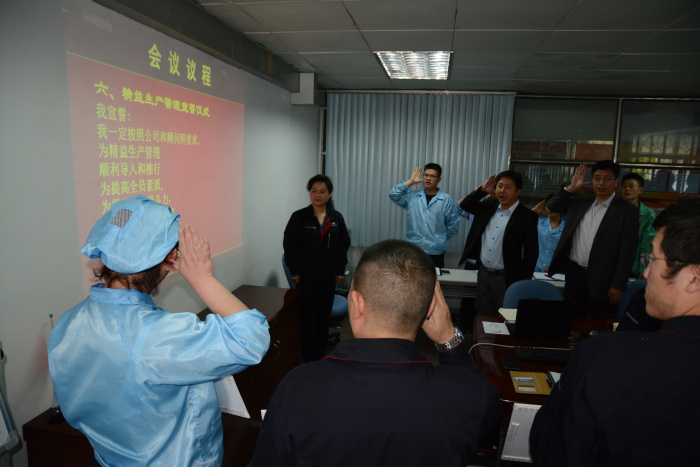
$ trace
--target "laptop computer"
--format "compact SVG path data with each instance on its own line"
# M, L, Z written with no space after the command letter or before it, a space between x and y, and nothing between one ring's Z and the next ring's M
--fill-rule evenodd
M533 299L519 299L515 321L507 321L506 324L511 334L517 337L540 338L566 338L570 337L573 321L573 303L569 301Z

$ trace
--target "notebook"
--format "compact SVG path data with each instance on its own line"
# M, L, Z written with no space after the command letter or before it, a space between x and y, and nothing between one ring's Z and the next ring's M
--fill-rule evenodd
M517 337L542 338L566 338L570 336L573 322L573 303L569 301L530 299L521 299L518 303L517 314L514 322L510 321L505 322L511 334Z

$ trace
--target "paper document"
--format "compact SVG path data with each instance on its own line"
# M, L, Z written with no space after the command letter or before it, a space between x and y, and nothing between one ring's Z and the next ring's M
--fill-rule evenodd
M220 407L223 412L245 418L251 418L247 410L239 390L232 375L230 375L214 383L215 384L215 388Z
M505 323L493 322L487 322L482 322L484 329L485 333L490 334L494 334L511 335Z
M513 409L501 457L502 460L521 462L532 462L529 450L529 436L533 420L537 412L541 406L528 404L514 403Z
M499 308L498 313L507 321L509 321L513 322L516 320L517 310L516 308Z
M534 272L533 274L534 278L538 280L553 281L565 281L565 275L563 274L555 274L551 277L548 276L547 273L541 272Z

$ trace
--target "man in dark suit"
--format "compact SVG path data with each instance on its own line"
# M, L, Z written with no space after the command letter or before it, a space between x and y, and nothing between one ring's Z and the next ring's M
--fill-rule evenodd
M604 160L596 163L592 168L592 182L585 182L586 167L583 163L576 170L569 186L560 188L547 204L548 209L567 215L566 223L549 268L549 274L564 273L566 277L565 299L575 302L577 316L615 318L617 304L626 285L633 266L638 241L639 209L614 193L619 182L620 166L611 160ZM575 194L582 186L592 183L594 194Z
M700 399L697 394L700 383L700 244L700 199L696 198L672 205L660 213L653 225L658 231L652 243L651 262L643 274L646 279L646 315L661 322L661 329L657 332L623 332L605 333L585 340L576 347L573 357L545 402L536 414L530 433L530 452L535 466L695 466L700 458L700 425L697 421L700 410Z
M460 208L475 215L467 238L460 264L468 258L478 260L476 311L479 314L497 314L508 286L517 281L532 278L539 252L537 227L538 215L521 204L518 198L523 184L522 175L513 171L504 171L497 175L492 175L479 187L461 201ZM484 199L489 193L495 196Z

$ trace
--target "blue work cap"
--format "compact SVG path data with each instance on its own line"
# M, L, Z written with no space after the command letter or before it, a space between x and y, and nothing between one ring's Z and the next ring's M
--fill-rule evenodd
M146 270L162 262L178 241L178 235L180 215L173 213L170 207L157 203L142 195L138 195L113 204L108 212L95 223L84 246L79 251L90 258L100 258L103 264L113 271L123 274L132 274Z

